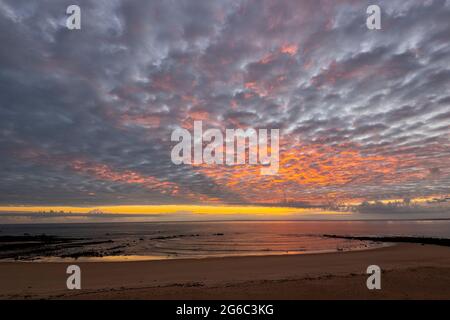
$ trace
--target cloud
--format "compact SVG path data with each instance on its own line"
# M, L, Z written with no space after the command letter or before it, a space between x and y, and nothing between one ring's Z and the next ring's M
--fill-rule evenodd
M0 147L1 161L0 202L4 204L69 203L73 204L230 202L239 203L285 201L286 195L297 201L323 202L328 199L344 200L446 194L450 192L450 151L448 118L450 73L450 6L448 1L379 1L383 14L381 31L369 31L365 25L367 1L305 1L283 0L184 1L166 2L135 0L79 1L82 11L82 31L68 31L65 27L65 10L71 1L44 0L37 2L4 0L0 4L0 89ZM280 128L282 137L281 168L279 177L261 178L256 167L230 167L176 166L170 160L170 131L179 126L192 129L193 120L202 120L205 127L226 128ZM432 179L425 179L437 170Z

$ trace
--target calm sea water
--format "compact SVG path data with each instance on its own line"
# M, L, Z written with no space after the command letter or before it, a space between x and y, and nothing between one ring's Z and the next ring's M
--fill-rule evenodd
M195 258L221 256L287 254L354 250L370 248L381 244L364 241L326 238L323 234L379 236L393 235L450 238L450 221L302 221L266 222L193 222L171 223L109 223L4 225L0 226L0 235L6 235L41 234L89 239L86 243L59 251L40 260L57 260L66 253L103 252L104 257L80 257L81 260L134 260L180 258ZM102 242L97 244L92 241Z

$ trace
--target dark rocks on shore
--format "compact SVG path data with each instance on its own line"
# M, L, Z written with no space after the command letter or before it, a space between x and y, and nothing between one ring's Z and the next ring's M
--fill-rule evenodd
M43 234L36 235L25 234L21 236L0 236L0 259L31 260L41 257L55 256L56 257L71 257L75 258L83 256L102 256L106 253L110 255L108 251L115 249L114 253L118 255L118 246L110 248L104 246L115 242L112 240L104 240L96 241L86 238L72 238L53 236ZM103 245L100 247L88 248L90 246L98 246ZM100 248L105 252L100 253Z
M161 236L150 238L150 240L164 240L180 238L189 237L198 237L201 235L199 234L181 234L181 235L163 236Z
M383 242L402 243L410 243L427 244L445 246L450 246L450 239L444 238L420 237L398 236L348 236L334 235L324 234L323 237L341 239L355 240L366 241Z

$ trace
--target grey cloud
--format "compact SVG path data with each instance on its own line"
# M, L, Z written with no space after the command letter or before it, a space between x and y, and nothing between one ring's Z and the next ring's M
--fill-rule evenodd
M369 1L226 1L79 1L83 14L82 31L71 32L65 29L65 8L72 2L51 0L37 2L4 0L0 4L0 145L2 178L0 182L0 203L126 203L184 202L193 201L184 194L174 196L119 181L108 181L72 169L69 161L83 159L92 165L106 165L118 174L129 171L181 186L184 192L238 202L243 201L239 194L196 168L175 166L170 161L170 133L172 129L206 115L205 125L211 127L238 123L242 126L280 128L289 143L320 144L333 146L350 145L364 155L402 155L417 162L411 170L428 171L450 153L448 119L450 76L450 47L449 43L450 7L447 1L378 1L383 10L383 31L371 32L365 26L365 8ZM406 184L400 181L384 184L373 182L366 184L355 182L340 188L341 192L361 197L450 192L449 166L441 162L439 179L424 182L418 178ZM317 187L314 192L324 194L338 190L331 187ZM282 46L295 46L296 52L292 54L282 53Z

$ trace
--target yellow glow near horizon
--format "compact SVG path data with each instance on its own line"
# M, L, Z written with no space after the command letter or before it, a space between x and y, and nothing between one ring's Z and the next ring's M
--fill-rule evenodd
M80 214L87 213L93 210L97 209L104 213L111 214L169 214L187 212L197 214L223 214L221 215L234 214L263 215L281 215L317 213L324 214L337 214L342 212L327 211L319 209L284 207L245 206L238 206L186 205L137 205L119 206L74 207L70 206L0 206L0 212L22 212L33 213L55 211L53 212L76 213Z

